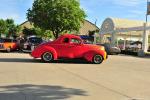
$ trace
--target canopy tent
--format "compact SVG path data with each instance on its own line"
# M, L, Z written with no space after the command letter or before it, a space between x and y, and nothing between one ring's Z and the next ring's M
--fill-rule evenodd
M115 44L119 45L118 44L116 41L116 40L121 39L127 40L130 39L130 40L143 41L143 47L144 49L146 45L148 49L148 39L145 38L148 38L148 33L149 35L148 31L145 32L147 34L143 34L145 29L146 30L150 30L150 23L147 23L147 27L144 26L144 21L128 20L128 19L112 18L108 18L106 19L105 19L102 25L100 31L101 29L100 33L101 39L102 41L100 42L104 42L105 39L106 41L106 36L111 37L111 42L110 40L111 45L117 45Z

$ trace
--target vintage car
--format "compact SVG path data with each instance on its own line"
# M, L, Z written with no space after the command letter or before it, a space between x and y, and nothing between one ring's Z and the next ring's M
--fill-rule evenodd
M21 51L25 52L29 52L29 53L33 51L35 47L42 43L43 43L43 42L42 38L34 36L30 36L28 37L24 40L23 41L25 42L20 43L20 47Z
M96 45L104 46L106 51L108 55L119 54L121 53L121 49L120 48L115 46L111 46L111 44L107 43L103 44L98 44Z
M40 58L45 62L50 62L54 60L56 60L62 58L72 59L77 58L82 58L88 61L93 63L98 64L102 63L103 61L107 59L107 54L103 46L100 46L88 44L84 44L82 40L79 36L68 34L60 36L58 39L57 39L52 42L48 42L40 45L34 49L34 50L31 54L32 57L36 58Z
M17 50L18 49L18 45L16 40L12 39L0 38L0 50L3 51L12 52L10 51Z
M130 52L139 52L140 49L141 51L142 47L142 42L140 41L136 41L134 42L133 42L126 46L125 51Z

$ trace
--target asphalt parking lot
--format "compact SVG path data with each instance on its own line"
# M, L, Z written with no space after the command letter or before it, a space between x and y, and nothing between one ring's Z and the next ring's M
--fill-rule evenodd
M113 55L109 56L108 60L99 65L89 64L85 62L79 61L59 61L52 63L43 63L39 60L35 60L31 58L28 54L18 53L0 53L0 100L150 100L150 58L141 58L129 56L119 55Z

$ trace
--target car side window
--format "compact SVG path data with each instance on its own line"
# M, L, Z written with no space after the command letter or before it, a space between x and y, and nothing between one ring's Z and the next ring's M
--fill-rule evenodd
M73 38L72 38L70 42L70 43L75 44L80 44L82 42L80 40Z
M69 43L69 38L64 38L63 43Z

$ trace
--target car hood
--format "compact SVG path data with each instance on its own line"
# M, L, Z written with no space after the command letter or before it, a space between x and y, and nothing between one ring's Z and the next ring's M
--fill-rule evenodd
M95 44L84 44L83 43L84 47L91 49L95 49L93 50L97 49L99 49L104 46L93 45Z

